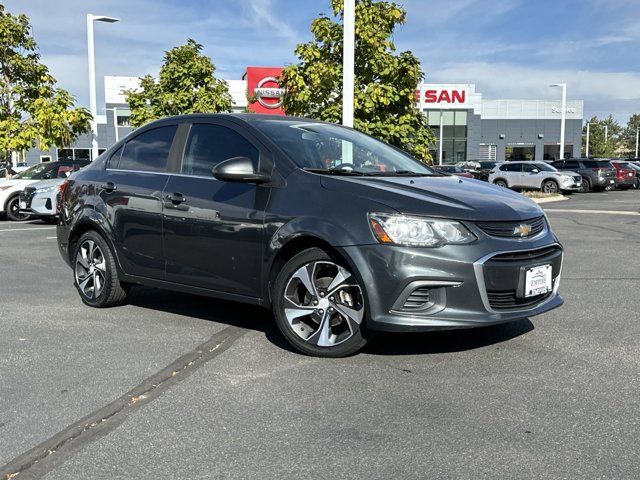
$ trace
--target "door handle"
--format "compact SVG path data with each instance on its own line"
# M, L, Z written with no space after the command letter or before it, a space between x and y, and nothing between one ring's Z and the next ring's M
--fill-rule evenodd
M107 192L111 192L117 190L117 186L112 182L109 181L101 185L101 188L105 190Z
M180 193L175 192L177 193L168 194L165 196L165 200L173 204L177 204L186 203L186 198Z

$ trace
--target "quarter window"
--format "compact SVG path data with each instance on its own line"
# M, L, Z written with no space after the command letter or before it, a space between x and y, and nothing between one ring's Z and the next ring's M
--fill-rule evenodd
M208 124L192 124L190 131L181 168L181 173L188 175L212 177L212 167L225 160L236 157L246 157L252 160L253 164L257 167L259 155L259 151L245 138L234 130L220 125Z
M119 161L115 167L114 162L115 155L111 157L109 167L118 169L140 171L161 172L165 171L167 162L173 139L178 126L173 125L156 128L142 133L126 143Z
M565 161L564 164L564 168L569 169L576 169L580 168L578 162L576 161Z

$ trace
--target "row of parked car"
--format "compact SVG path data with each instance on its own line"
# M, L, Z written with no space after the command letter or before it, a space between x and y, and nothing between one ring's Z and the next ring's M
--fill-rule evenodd
M619 160L578 158L550 162L542 161L520 161L498 162L489 161L471 162L462 162L456 165L441 165L433 167L438 171L463 177L483 180L505 188L518 189L537 189L548 193L569 192L585 192L609 189L640 189L640 159ZM67 161L41 163L24 169L9 179L0 180L0 219L6 218L16 221L38 218L53 223L57 215L56 200L61 185L68 176L89 163L85 160Z
M21 221L36 217L51 223L55 222L57 211L56 205L58 193L63 182L71 173L89 164L88 161L76 160L78 161L60 161L41 163L25 169L7 179L0 180L0 218L7 218L16 221Z
M537 189L547 193L570 192L585 192L609 189L640 189L640 159L606 159L575 158L548 162L544 161L519 161L497 162L488 161L472 162L461 162L456 165L443 165L434 167L440 171L464 177L475 178L486 181L502 187L520 190Z

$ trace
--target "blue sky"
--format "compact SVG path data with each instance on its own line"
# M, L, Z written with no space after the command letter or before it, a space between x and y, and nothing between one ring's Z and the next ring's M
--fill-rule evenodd
M585 100L585 116L612 114L623 124L631 113L640 113L640 0L398 0L408 12L406 24L398 29L395 38L399 50L412 50L420 59L428 81L448 83L474 83L485 98L556 98L560 91L548 87L549 83L568 82L568 98ZM204 45L206 54L212 57L222 79L240 78L247 65L284 65L296 61L293 52L296 44L310 39L309 24L320 12L328 12L328 0L40 0L4 0L10 12L24 12L30 16L43 59L63 86L72 92L81 104L88 104L85 15L90 13L120 17L123 21L112 25L96 24L96 56L100 106L102 102L101 76L106 75L138 76L157 72L164 51L191 37Z

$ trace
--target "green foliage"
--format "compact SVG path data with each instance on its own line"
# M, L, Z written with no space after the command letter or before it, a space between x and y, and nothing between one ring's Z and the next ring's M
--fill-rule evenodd
M178 46L164 53L164 61L157 80L149 75L142 77L139 90L127 92L127 100L132 112L131 121L133 126L139 126L153 120L167 116L192 113L227 112L232 110L232 99L228 91L227 82L214 78L215 67L210 58L201 54L203 46L189 38L186 45Z
M410 52L397 53L392 37L395 27L405 22L405 11L395 3L384 1L358 0L356 6L356 18L354 127L405 150L417 158L426 162L430 161L429 146L434 140L425 116L415 108L415 91L423 76L418 59ZM321 16L312 22L310 29L315 39L307 43L298 45L295 52L300 61L284 69L280 80L286 91L283 104L286 114L310 117L339 124L342 119L342 91L343 27L339 20L343 15L343 0L330 0L334 17Z
M590 133L589 134L589 157L613 158L618 156L617 152L620 143L622 128L610 114L606 119L599 119L595 116L588 120ZM583 134L586 135L586 124L583 128ZM606 140L605 139L605 131L607 131ZM585 152L585 148L583 148L583 155Z
M628 121L627 126L622 133L622 146L626 154L631 156L635 155L636 147L636 140L637 130L640 126L640 114L633 114Z
M13 15L5 11L4 5L0 4L0 149L7 163L11 160L11 152L24 150L37 146L42 149L47 149L53 146L67 146L79 135L89 130L91 117L90 113L84 108L73 108L75 103L74 98L66 91L56 87L56 81L50 74L46 66L41 63L36 43L32 35L29 19L23 14Z

